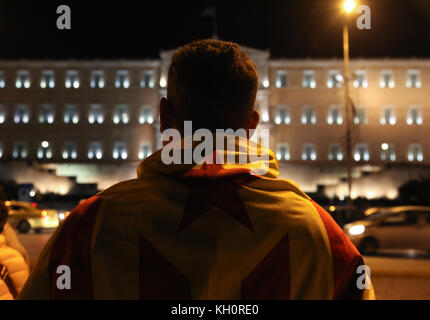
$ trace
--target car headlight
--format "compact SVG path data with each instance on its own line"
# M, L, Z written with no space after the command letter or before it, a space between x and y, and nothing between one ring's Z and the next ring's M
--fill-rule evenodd
M59 219L62 220L65 218L65 214L63 213L59 213Z
M365 230L365 226L360 224L361 225L357 225L351 226L348 230L349 234L352 235L359 235L363 234Z

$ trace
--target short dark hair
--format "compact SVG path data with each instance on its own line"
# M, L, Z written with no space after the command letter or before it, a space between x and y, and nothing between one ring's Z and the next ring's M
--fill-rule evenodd
M206 39L192 42L180 48L173 54L168 76L167 97L174 109L176 119L183 125L183 121L188 120L193 121L193 129L206 128L210 130L231 128L236 130L247 126L252 111L254 107L258 85L258 78L255 66L249 56L236 43L210 39Z

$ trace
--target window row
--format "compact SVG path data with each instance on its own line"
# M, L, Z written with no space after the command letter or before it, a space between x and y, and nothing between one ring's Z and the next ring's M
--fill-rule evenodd
M61 158L65 160L73 160L78 158L78 145L73 142L66 142L63 146L61 153ZM51 143L47 141L41 141L38 145L36 155L37 159L53 159L53 149ZM89 160L94 159L98 160L103 158L103 151L102 142L94 141L88 144L87 157ZM26 142L15 142L13 145L12 154L12 158L17 159L25 159L29 156L28 151L28 147ZM125 142L115 142L112 152L112 158L126 160L129 156ZM139 150L137 155L138 159L143 159L149 156L152 152L151 145L148 143L140 143ZM0 142L0 159L4 154L3 145Z
M340 88L344 80L341 70L329 70L327 74L326 86L329 88ZM421 81L420 70L411 69L406 71L406 80L405 84L407 88L421 88ZM395 88L395 82L392 70L382 70L380 74L379 86L382 88ZM366 70L355 70L352 81L354 88L368 88L367 74ZM303 70L302 87L307 88L316 88L315 71L313 70ZM288 87L288 71L284 70L277 70L276 75L276 80L275 84L276 88L284 88ZM266 82L266 87L268 87L270 83Z
M393 162L396 161L396 154L395 145L392 143L382 143L380 149L380 160ZM359 143L354 146L353 153L353 159L358 162L361 161L370 161L370 155L368 145L364 143ZM408 146L407 159L411 162L422 162L424 159L422 145L414 143ZM310 160L314 161L317 160L317 154L315 144L307 143L303 145L301 157L303 161ZM329 149L328 160L335 161L342 161L344 158L344 154L340 145L338 144L332 144ZM278 143L276 156L278 160L291 160L289 146L287 143Z
M130 111L128 105L124 104L119 104L115 106L112 117L113 124L127 124L130 120ZM105 111L102 104L93 104L89 106L87 114L87 119L90 124L96 123L100 124L104 122L105 118ZM76 105L70 104L66 104L62 114L64 123L78 124L80 120L80 114ZM49 104L43 104L38 111L38 121L42 124L46 123L49 124L53 123L56 115L53 106ZM30 117L30 110L27 104L20 104L14 109L13 118L14 123L20 123L25 124L29 123ZM138 116L138 120L140 124L146 124L144 123L152 124L154 120L151 106L145 105L140 108ZM4 106L0 104L0 125L6 121L6 110Z
M16 75L15 84L15 88L30 88L32 84L32 78L29 70L18 70ZM41 88L54 88L56 85L55 71L51 70L43 70L39 80L39 84ZM101 70L92 70L90 76L90 88L104 88L106 83L105 71ZM80 75L78 70L67 70L64 81L64 86L67 88L73 88L78 89L80 86ZM130 76L128 70L117 70L114 83L112 84L117 88L130 88ZM142 70L140 78L140 87L145 88L155 88L155 78L153 70ZM6 86L5 75L4 71L0 71L0 88L4 88ZM162 79L160 81L160 86L165 88L166 81Z
M326 121L330 125L337 124L339 125L343 123L343 115L342 111L344 107L341 105L329 105ZM382 125L395 125L397 122L396 112L394 107L390 105L386 105L381 108L380 123ZM409 125L420 125L423 123L423 119L420 106L418 105L410 105L407 112L406 123ZM315 107L311 105L304 105L302 109L300 122L303 124L315 124L317 121ZM278 105L274 121L277 124L290 124L291 122L290 108L285 105ZM358 106L353 117L355 124L367 124L368 122L366 108Z

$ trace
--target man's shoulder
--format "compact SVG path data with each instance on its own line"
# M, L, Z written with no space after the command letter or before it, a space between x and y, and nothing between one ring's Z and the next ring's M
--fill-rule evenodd
M129 179L131 180L126 180L116 183L102 191L96 195L104 199L108 199L116 196L133 192L137 189L143 187L142 180L140 179Z

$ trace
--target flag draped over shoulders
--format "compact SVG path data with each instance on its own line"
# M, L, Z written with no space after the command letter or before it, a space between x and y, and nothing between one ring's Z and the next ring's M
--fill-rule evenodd
M42 252L38 262L22 292L21 299L370 299L374 298L373 288L360 290L357 284L361 275L356 269L365 263L358 251L330 216L291 181L278 178L278 163L272 152L266 164L268 171L263 175L255 174L253 168L256 164L251 162L239 165L210 163L204 162L197 165L165 165L161 160L161 151L157 151L138 166L138 178L119 183L85 201L75 209L53 235ZM59 285L59 277L64 276L58 267L66 265L70 270L70 288ZM217 153L228 152L217 149Z

